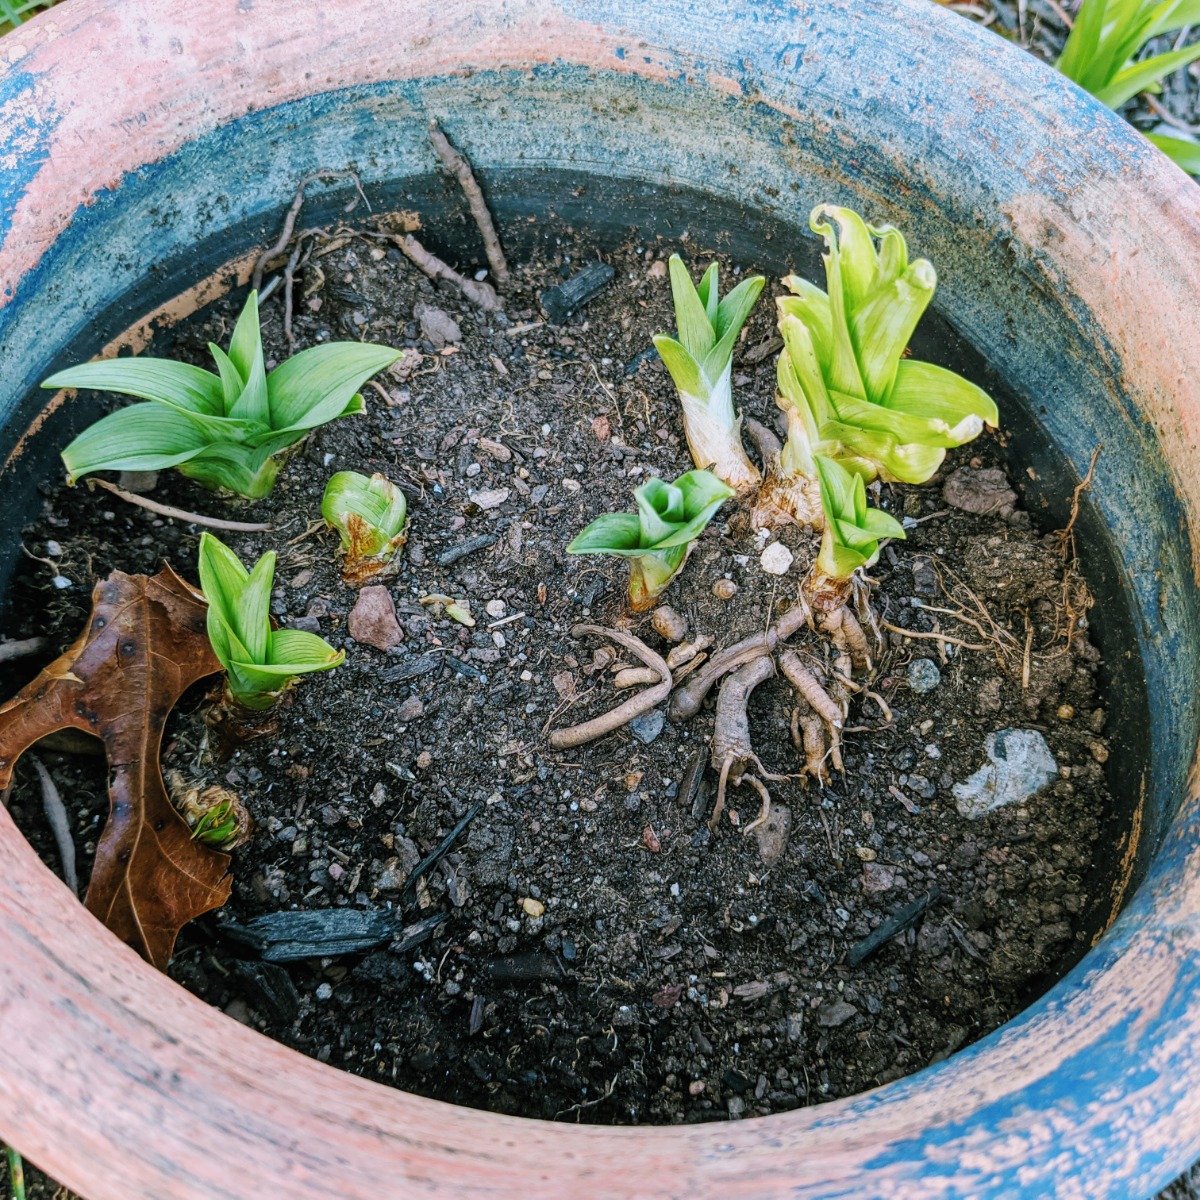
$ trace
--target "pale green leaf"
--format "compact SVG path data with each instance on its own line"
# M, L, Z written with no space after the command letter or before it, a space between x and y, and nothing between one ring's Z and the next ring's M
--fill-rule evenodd
M865 398L877 404L885 403L890 393L900 358L935 291L937 274L927 260L918 259L911 264L902 276L877 291L852 317L850 331L865 390Z
M715 324L719 303L719 264L714 260L704 273L696 289L699 298L710 324Z
M276 553L269 551L261 556L251 572L236 601L234 613L235 619L234 628L246 650L249 661L259 664L267 659L270 633L270 601L276 561Z
M643 553L640 522L636 514L603 514L592 522L570 542L565 551L571 554L588 554L601 553L628 556L635 556Z
M677 253L669 258L669 273L679 341L694 359L702 361L711 349L716 339L710 318L683 261Z
M1110 83L1092 92L1097 99L1111 108L1118 108L1131 98L1155 84L1166 76L1200 58L1200 40L1179 49L1166 52L1131 65L1117 72Z
M243 381L250 379L255 359L261 356L262 351L257 291L251 291L248 296L234 328L229 345L228 357L235 367Z
M702 378L699 365L694 358L681 343L665 335L655 335L652 340L678 391L706 401L708 394L708 386Z
M270 373L267 383L272 428L281 432L302 431L314 428L351 411L361 411L362 398L355 395L365 381L401 357L401 352L386 346L348 342L336 342L313 347L296 354Z
M1200 175L1200 142L1192 141L1181 138L1151 133L1146 135L1149 141L1169 157L1183 170L1194 175Z
M832 258L836 264L847 314L850 318L870 293L877 272L878 260L871 232L861 217L852 209L830 205L818 205L810 215L810 228L825 240L828 251L826 262ZM834 289L828 288L831 296Z
M81 364L56 373L41 384L43 388L84 388L109 391L168 404L180 410L215 417L224 415L222 381L211 372L189 364L148 357L144 358L116 358Z
M863 527L878 539L888 538L904 540L906 535L902 525L890 514L880 509L872 507L868 509Z
M208 348L217 365L223 391L223 412L230 414L244 387L244 381L236 366L219 346L210 342Z
M636 489L634 495L641 526L641 544L645 549L654 547L676 530L685 518L683 507L683 497L680 489L655 476Z
M272 631L270 637L270 663L263 668L281 674L301 674L332 669L344 661L344 652L336 650L316 634L300 630L281 629Z
M956 373L930 363L910 359L900 361L894 385L886 407L917 417L939 421L945 424L954 439L948 445L961 445L976 434L969 432L973 426L982 423L994 428L998 426L998 409L993 399L982 389Z
M61 453L71 481L100 470L154 471L177 466L198 455L208 445L208 438L195 422L176 409L153 403L142 403L128 406L104 417L77 436Z

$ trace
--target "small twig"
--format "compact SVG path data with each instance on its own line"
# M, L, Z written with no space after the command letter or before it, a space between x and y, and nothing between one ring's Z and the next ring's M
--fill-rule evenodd
M1190 134L1195 137L1198 131L1196 126L1175 116L1152 96L1144 93L1143 98L1152 111L1165 123L1179 130Z
M0 663L8 663L37 653L44 649L48 643L48 639L44 637L32 637L0 643Z
M484 243L486 255L494 278L499 286L503 287L509 280L509 272L501 244L488 206L470 164L463 154L453 146L434 120L430 122L429 133L430 140L439 158L448 170L456 177L468 201L469 207Z
M1047 4L1063 24L1068 31L1072 30L1074 26L1074 20L1068 12L1055 0L1044 0Z
M1034 632L1034 626L1029 620L1028 613L1023 614L1027 629L1022 662L1022 672L1021 676L1022 690L1027 691L1030 685L1031 671L1031 655Z
M485 627L489 629L495 629L507 625L516 621L522 619L526 616L525 610L490 623Z
M192 524L232 532L259 532L269 530L270 526L264 523L252 523L231 521L208 517L159 503L150 499L126 491L107 481L94 477L89 477L87 481L88 487L99 486L123 500L157 514Z
M936 640L941 642L958 646L962 648L977 651L985 651L992 648L986 645L970 643L941 632L923 632L904 629L887 622L881 622L883 628L907 638Z
M939 510L918 518L906 518L906 522L914 525L918 525L930 520L953 514L950 508L945 510Z
M637 638L624 632L590 624L579 624L571 628L572 637L580 637L590 634L609 638L638 656L645 664L659 672L659 682L630 698L613 710L578 725L551 733L548 740L553 749L569 749L589 742L623 726L654 707L668 696L672 685L672 675L664 659Z
M915 925L922 915L941 895L941 889L935 884L927 894L898 909L865 938L851 947L846 956L846 964L852 968L859 965L894 937Z
M305 190L310 184L319 180L332 180L349 179L353 182L358 193L366 204L366 199L357 174L351 171L335 171L322 169L304 178L300 183L285 218L284 224L277 242L262 253L256 261L252 274L251 287L253 291L260 291L265 267L270 260L283 253L291 240L295 224L303 204Z
M429 251L411 234L393 235L392 240L413 263L428 276L434 280L443 279L457 287L465 297L485 311L499 311L502 307L496 292L489 284L466 278Z
M44 812L53 834L62 864L64 880L72 893L78 896L78 880L76 870L76 853L67 812L57 788L49 772L37 757L30 756L38 775Z

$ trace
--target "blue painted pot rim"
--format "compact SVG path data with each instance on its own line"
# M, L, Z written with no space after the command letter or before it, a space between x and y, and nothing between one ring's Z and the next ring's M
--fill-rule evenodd
M298 1056L207 1009L114 942L59 886L0 814L0 959L19 966L0 977L6 1048L0 1062L0 1135L88 1197L375 1196L399 1190L506 1196L1147 1196L1200 1155L1200 864L1196 783L1200 614L1194 563L1200 474L1200 190L1126 125L1031 56L925 0L803 2L520 0L494 5L456 0L324 0L320 3L211 0L202 14L183 0L69 0L0 42L0 441L5 499L18 506L47 416L34 388L66 346L97 353L113 334L201 276L206 252L235 229L246 244L314 168L354 166L368 186L429 173L424 123L435 115L483 174L543 168L695 188L801 229L813 203L833 198L900 225L939 267L941 304L958 329L1040 416L1044 430L1082 476L1095 444L1104 443L1092 492L1117 552L1148 692L1150 761L1130 867L1146 864L1145 878L1105 938L1052 991L995 1034L940 1064L857 1098L721 1127L615 1129L566 1127L458 1109L377 1087Z

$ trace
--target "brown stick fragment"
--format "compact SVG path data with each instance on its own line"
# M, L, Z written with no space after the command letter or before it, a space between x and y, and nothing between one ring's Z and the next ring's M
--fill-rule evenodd
M837 727L843 723L844 715L841 708L828 694L812 672L803 666L795 651L785 650L779 655L779 664L784 675L812 709L830 726Z
M609 638L638 656L646 665L659 673L659 682L630 698L613 710L578 725L551 733L548 740L553 749L568 749L587 743L619 728L654 707L669 695L672 685L672 675L663 658L634 636L621 631L590 624L579 624L571 628L572 636L577 638L590 634Z
M652 685L660 681L660 675L657 670L647 667L628 667L620 670L613 676L613 686L620 691L635 686Z
M423 247L412 234L393 235L392 240L413 263L428 276L435 280L444 279L456 286L464 296L485 311L499 311L502 306L494 288L485 282L479 282L466 278Z
M767 426L751 417L743 417L743 429L757 447L765 470L777 459L782 450L782 445L775 433Z
M697 671L687 685L679 689L672 698L668 713L669 718L675 722L690 719L699 711L709 691L716 681L737 668L773 652L779 642L784 641L803 625L808 614L806 606L801 603L788 610L779 620L764 633L752 635L713 655L703 667Z
M431 121L429 131L430 140L439 158L448 170L456 177L468 201L471 213L480 232L491 271L498 285L502 287L509 281L509 272L501 244L488 206L470 164L462 153L455 148L439 127L436 121Z
M37 757L30 756L38 775L44 812L54 837L62 864L64 880L74 895L78 896L78 881L76 867L76 852L70 829L70 822L60 794L49 772Z
M37 653L44 649L49 640L44 637L33 637L0 643L0 663L11 662Z
M257 532L269 530L270 526L264 523L239 522L208 517L159 503L148 498L126 491L107 481L94 477L89 477L87 481L88 487L98 486L125 501L160 515L205 527L234 532Z

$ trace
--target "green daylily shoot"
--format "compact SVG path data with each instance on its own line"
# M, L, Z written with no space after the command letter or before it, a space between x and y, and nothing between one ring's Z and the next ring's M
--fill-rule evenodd
M905 533L900 523L887 512L867 506L865 484L862 475L848 470L835 460L817 454L815 458L821 501L825 516L825 527L816 564L818 573L832 580L846 580L857 570L873 565L879 554L879 542L886 538L905 539Z
M201 588L208 603L207 630L212 649L227 673L229 694L244 708L257 711L269 708L300 675L328 670L341 664L345 656L318 636L301 630L271 629L269 609L276 558L274 551L263 554L251 572L246 570L235 554L216 537L204 532L199 545L199 569Z
M905 238L891 226L870 227L852 210L821 204L810 216L811 229L824 237L827 292L795 275L783 280L793 295L778 298L779 328L785 344L779 360L777 405L788 415L788 436L772 491L765 501L804 523L821 524L813 487L815 454L837 459L864 477L919 484L929 479L943 460L946 448L962 445L999 420L995 403L982 389L943 367L902 357L909 341L936 288L936 272L926 259L909 262Z
M353 586L360 586L394 566L394 553L405 543L406 502L404 493L384 475L376 473L369 477L353 471L343 471L333 475L327 483L321 503L321 515L330 526L338 530L343 558L341 570L343 580Z
M251 292L233 331L228 353L209 343L218 372L167 359L121 358L85 363L59 372L42 382L44 388L92 388L117 392L145 400L107 415L77 436L62 453L71 482L100 470L154 471L173 467L206 487L226 489L253 500L271 492L280 464L277 455L329 420L363 411L363 399L357 390L372 376L398 359L402 353L387 346L335 341L299 352L267 374L265 370L256 292Z
M760 482L760 473L747 457L741 441L741 420L734 412L731 385L732 354L738 336L766 281L761 275L745 278L721 301L718 294L718 264L713 261L696 287L679 255L671 255L669 269L679 339L656 334L653 341L676 386L682 404L686 437L693 460L699 470L707 469L737 492L749 490Z
M654 477L635 490L637 514L606 514L597 518L567 546L568 554L611 554L630 558L630 603L635 612L651 607L683 565L694 542L723 503L735 495L735 491L706 470L689 471L670 484Z

